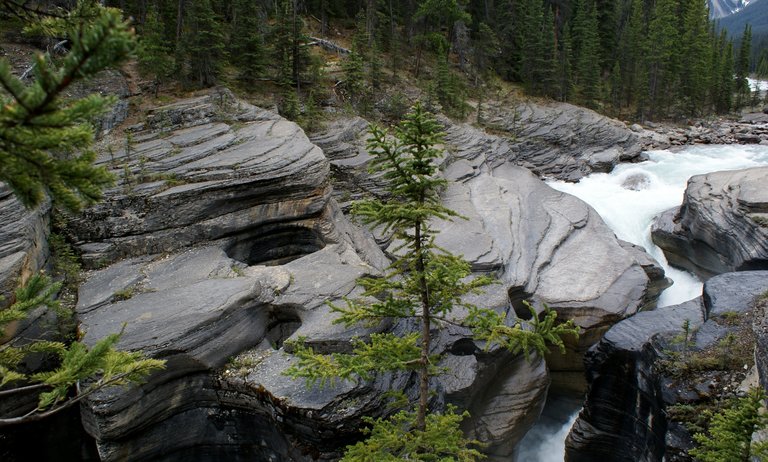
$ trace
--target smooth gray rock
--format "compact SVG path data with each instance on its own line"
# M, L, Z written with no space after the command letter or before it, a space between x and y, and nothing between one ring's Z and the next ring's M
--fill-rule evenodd
M653 239L666 253L671 263L693 272L705 279L723 272L768 269L768 190L764 187L768 180L768 166L737 171L717 172L692 177L689 181L682 206L675 211L667 211L658 218L652 229Z
M362 416L385 413L384 392L394 387L415 398L418 380L410 374L377 376L373 381L342 382L326 390L313 389L282 374L293 361L291 339L302 338L319 352L350 352L352 339L387 329L402 332L413 330L412 322L386 323L376 329L338 326L326 302L342 303L342 297L360 294L355 280L365 274L377 274L390 263L368 233L349 223L329 195L327 161L295 125L247 105L235 106L246 115L235 130L216 113L215 93L151 112L143 126L134 128L142 168L166 168L199 180L162 190L164 180L147 175L124 196L113 191L112 204L88 213L104 213L109 226L88 215L78 219L79 247L89 250L91 262L136 254L91 274L79 293L78 315L86 343L126 327L119 346L169 361L166 370L155 373L144 387L108 390L90 398L82 410L87 430L96 437L102 460L162 460L209 459L335 460L345 444L358 439ZM466 331L447 328L435 331L434 354L444 354L449 373L435 381L434 409L453 403L473 412L465 430L487 444L485 451L496 460L504 460L542 409L549 381L545 363L539 358L531 362L494 347L486 352L474 346ZM505 312L511 310L504 286L497 286L467 300ZM182 439L172 437L178 427L188 431ZM111 155L126 159L125 151ZM149 209L138 213L142 201ZM167 145L179 147L171 155Z
M582 367L581 355L614 323L644 307L652 307L659 292L669 284L658 265L641 249L618 241L596 213L580 200L549 188L526 169L518 166L524 137L496 136L466 124L456 124L446 118L440 118L446 132L445 143L447 154L442 160L441 170L449 185L443 195L444 203L467 219L436 223L438 244L468 260L474 271L497 273L520 316L530 316L521 303L523 299L533 299L539 308L546 302L565 318L573 318L585 331L578 345L571 345L567 356L553 355L549 360L550 370L573 373L567 380L572 386L580 382ZM532 104L521 130L531 136L549 139L543 121L551 120L555 131L573 130L574 143L588 137L591 149L573 158L575 146L556 144L541 154L570 174L577 170L587 172L609 157L617 161L635 150L636 137L622 124L568 105L541 108ZM344 171L340 186L348 198L361 194L367 188L380 192L370 182L359 188L369 156L364 149L365 125L358 119L340 122L312 138L333 154L334 173ZM378 236L383 246L397 247L385 236ZM578 119L586 124L576 125Z
M584 330L577 344L570 344L567 355L552 354L547 361L552 372L571 373L570 386L578 388L579 380L571 380L582 371L581 356L611 325L643 308L652 307L661 290L669 285L658 265L644 250L619 241L593 209L579 199L552 189L526 169L514 165L515 161L506 157L505 141L468 126L450 127L446 139L450 155L444 160L443 173L450 182L443 196L445 205L467 218L435 224L441 232L437 237L438 245L465 257L476 271L495 272L506 288L519 316L530 316L520 302L529 298L540 309L546 304L557 311L563 319L572 319Z
M487 125L504 134L504 138L510 140L515 163L528 168L538 175L571 181L576 181L588 173L609 171L620 161L639 160L642 150L640 138L623 123L603 116L591 110L563 103L536 104L527 101L511 109L507 106L493 106L488 110Z
M260 255L245 255L244 258L269 260L289 257L320 246L310 224L323 212L329 197L328 164L320 149L310 143L300 128L276 115L235 99L229 92L222 90L200 97L182 101L151 111L142 130L134 131L130 141L103 140L99 162L112 170L118 178L118 186L106 192L103 202L87 209L70 223L69 230L83 253L83 261L90 266L102 266L122 258L173 251L199 243L234 237L245 239L264 237L277 250L270 253L263 249ZM289 246L285 236L298 236L304 248Z

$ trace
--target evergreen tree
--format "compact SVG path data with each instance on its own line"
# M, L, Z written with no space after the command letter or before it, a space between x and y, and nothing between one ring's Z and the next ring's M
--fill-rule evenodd
M748 81L750 65L751 45L752 38L751 25L746 23L741 41L738 56L735 65L735 80L736 102L736 108L740 109L749 102L750 89Z
M766 398L764 390L754 387L745 397L736 399L730 406L726 407L723 411L713 415L709 425L708 434L696 433L693 437L699 446L689 451L690 455L702 462L752 462L753 450L763 451L766 447L764 442L762 448L755 448L752 441L752 434L759 430L768 428L768 415L762 414L761 409Z
M576 83L580 103L591 108L597 108L600 97L600 47L597 14L593 0L587 0L580 4L580 10L576 10L573 27L574 43L578 44L575 49L576 59Z
M693 116L701 114L705 108L707 93L710 83L711 72L709 68L711 57L710 40L708 32L709 27L708 10L704 1L695 0L687 3L688 7L685 14L683 27L682 50L685 65L680 67L681 94L687 99L688 113Z
M557 61L556 26L551 6L547 2L543 2L541 6L540 23L538 34L537 47L535 65L536 70L534 78L538 81L538 85L540 94L555 98L558 94Z
M382 129L372 126L368 147L372 156L371 171L382 174L389 184L390 199L383 201L374 199L355 203L353 213L369 225L392 233L399 246L394 261L384 277L363 277L357 281L364 288L363 299L347 299L344 306L330 305L339 316L336 321L349 327L361 322L374 326L387 319L416 319L420 325L418 331L399 336L393 333L371 334L369 342L354 341L352 354L321 355L301 343L294 345L298 360L288 371L289 376L323 384L339 378L348 379L355 377L370 379L374 373L417 372L419 379L418 402L413 409L402 410L391 417L367 421L372 425L367 440L349 448L345 461L398 460L477 460L480 455L458 428L464 414L456 414L450 406L445 412L429 411L430 378L440 372L435 366L438 360L430 354L434 328L444 322L459 323L451 315L454 306L463 306L469 314L462 323L472 330L476 339L498 344L517 352L544 354L548 351L547 341L563 349L562 336L579 332L572 322L555 325L556 312L548 311L541 318L533 316L530 330L516 322L510 327L497 312L466 304L462 298L491 282L485 277L470 277L470 265L462 259L439 248L434 241L437 230L430 225L434 219L453 219L457 214L441 205L439 192L447 182L438 175L437 161L443 153L435 147L441 143L442 134L438 124L418 103L396 130L393 139Z
M303 75L310 62L306 45L307 37L303 32L303 23L298 13L298 0L275 0L274 23L269 35L269 41L272 51L272 58L277 74L275 79L279 85L300 87Z
M133 50L133 38L131 30L122 20L118 11L93 9L88 2L82 2L70 15L71 23L55 18L45 20L41 28L59 34L65 33L69 41L70 52L55 65L48 55L38 55L34 69L35 80L28 86L12 74L10 65L4 60L0 61L0 83L8 96L4 97L0 109L0 181L6 182L24 205L32 207L40 204L49 194L58 206L75 211L100 199L103 188L112 183L112 176L102 167L93 167L96 153L89 149L93 139L92 119L105 111L112 98L94 95L78 100L65 100L63 96L73 79L91 76L104 68L128 56ZM96 19L86 24L76 18L92 16Z
M559 97L559 101L568 101L572 94L572 44L570 26L566 23L563 27L562 39L560 41L558 53L559 53L558 62L558 72L559 82L558 87L560 92Z
M189 0L186 22L186 27L182 41L189 77L194 84L200 87L209 87L216 84L219 76L225 47L221 23L213 8L210 0Z
M70 210L77 210L83 205L97 200L110 178L104 169L93 167L94 153L88 149L93 137L93 128L89 123L91 118L103 112L110 99L94 95L78 100L63 100L62 96L73 82L91 76L125 58L133 48L133 35L130 25L124 22L118 10L101 7L93 2L82 1L67 15L45 16L36 30L49 31L60 37L65 32L70 44L69 53L56 65L46 56L38 56L35 69L35 80L28 86L12 75L8 63L0 59L0 83L6 91L0 111L0 179L9 184L18 198L29 207L38 205L49 192L55 203ZM0 397L39 391L37 406L22 415L0 415L0 427L39 420L73 405L103 387L140 381L150 372L162 366L162 361L143 359L139 353L121 352L114 349L120 335L110 335L89 349L79 341L68 345L59 342L13 339L5 342L0 349ZM55 298L62 285L41 274L30 277L15 293L14 302L0 312L0 339L11 333L6 330L10 323L24 319L32 310L41 307L57 310L59 305ZM55 369L32 372L22 370L21 366L30 354L49 354L58 360ZM4 2L3 7L13 6L24 7L22 3ZM76 385L80 386L76 397L70 396Z
M152 7L147 13L144 23L141 29L138 51L138 62L140 70L153 78L153 94L157 97L161 84L172 75L174 68L172 53L172 49L165 37L164 31L165 27L161 20L156 8Z
M722 30L717 45L718 52L712 54L716 58L713 63L713 67L716 73L716 84L712 88L713 93L712 97L717 113L727 113L732 109L733 103L734 85L735 81L733 72L734 68L733 49L733 43L727 39L726 30Z
M679 44L677 0L658 0L654 5L648 30L649 37L648 44L648 73L649 109L651 116L659 112L663 115L667 114L670 104L677 100L678 92L678 52Z
M229 47L231 59L238 67L238 78L244 82L252 83L265 75L268 57L264 38L265 32L263 28L265 18L255 2L248 0L235 0L232 6L233 16Z

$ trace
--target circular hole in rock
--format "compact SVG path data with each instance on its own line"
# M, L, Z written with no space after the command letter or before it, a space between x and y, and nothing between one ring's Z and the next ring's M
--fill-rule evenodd
M321 235L311 228L293 225L266 225L255 229L238 239L225 250L229 257L250 265L281 265L320 250L325 247L325 243Z
M475 354L477 348L475 344L471 339L467 338L463 338L456 341L452 346L450 350L450 353L456 356L467 356Z
M274 349L280 349L283 345L284 341L290 337L301 326L302 322L296 313L288 311L276 311L270 314L267 330L265 337Z
M517 317L524 320L532 320L532 314L529 308L525 305L524 301L529 300L532 295L524 290L524 287L511 287L508 291L508 297Z

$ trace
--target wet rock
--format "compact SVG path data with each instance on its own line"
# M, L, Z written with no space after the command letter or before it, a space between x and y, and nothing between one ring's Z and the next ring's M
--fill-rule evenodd
M667 211L658 218L652 228L653 241L662 248L671 263L693 272L705 279L723 272L761 269L768 268L768 230L762 218L768 209L768 192L764 186L768 178L768 168L762 167L737 171L717 172L692 177L689 181L682 206L675 211Z
M704 351L710 356L717 350L719 342L732 332L739 332L744 326L730 324L727 319L734 316L750 316L756 308L755 299L768 290L768 271L725 273L712 278L704 286L702 297L677 305L640 313L615 325L584 357L589 389L584 408L566 441L566 458L567 462L596 460L617 461L658 461L664 458L677 460L691 444L691 435L680 423L668 421L667 407L680 403L689 404L708 400L722 391L724 382L731 389L731 376L719 370L697 371L691 381L681 381L658 362L669 358L669 351L680 351L681 345L679 338L684 322L689 322L691 337L688 354ZM765 344L766 332L756 327L758 346ZM759 325L765 316L757 312L755 326ZM758 353L754 356L759 364L764 362Z
M626 189L636 191L640 191L648 188L651 184L651 180L647 174L641 173L637 173L628 176L623 181L621 186Z

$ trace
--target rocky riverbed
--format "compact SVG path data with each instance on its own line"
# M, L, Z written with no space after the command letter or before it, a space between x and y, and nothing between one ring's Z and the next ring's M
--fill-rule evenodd
M90 270L78 296L77 314L86 343L125 328L120 346L168 360L168 367L139 388L106 390L83 405L83 420L103 460L335 460L346 444L358 437L362 416L383 413L382 391L394 387L413 395L416 383L410 375L376 377L373 381L345 381L326 389L309 388L282 375L293 359L287 340L303 337L320 352L347 351L352 337L370 335L371 330L333 326L326 303L360 292L354 281L361 275L377 275L388 263L389 240L352 224L342 212L350 200L380 189L381 181L366 174L365 119L340 120L308 138L296 124L220 90L140 113L136 125L116 127L101 143L99 162L113 171L119 180L103 202L70 219L66 229ZM492 273L501 281L472 302L515 316L527 315L520 302L527 298L540 310L545 303L584 329L579 341L569 343L567 354L528 361L497 349L482 352L465 331L449 327L439 331L434 353L442 353L448 373L438 379L434 407L455 404L472 412L465 430L483 442L491 460L507 460L542 408L550 384L584 390L584 353L618 322L652 306L667 282L661 269L642 249L618 240L594 210L576 198L551 189L540 180L541 176L575 180L592 171L608 171L618 162L639 160L649 134L569 104L524 104L514 109L494 107L488 111L493 133L441 118L447 134L442 173L449 181L444 204L470 219L437 224L439 245L466 258L478 274ZM1 231L13 237L0 254L10 279L43 266L47 209L25 212L5 193L0 211L13 219ZM383 327L401 332L412 327L404 322ZM598 365L588 361L588 377Z

